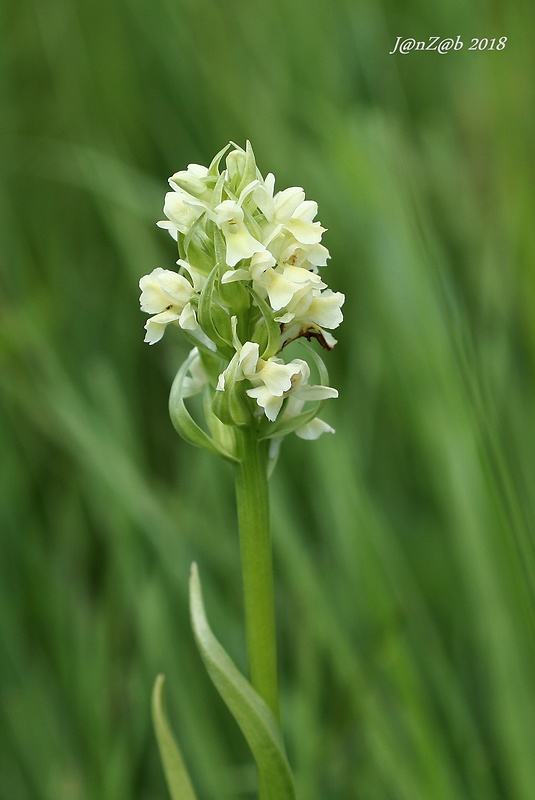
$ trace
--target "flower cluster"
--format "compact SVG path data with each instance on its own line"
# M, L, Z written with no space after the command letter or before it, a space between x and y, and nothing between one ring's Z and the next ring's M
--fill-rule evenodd
M337 396L337 390L322 384L310 385L310 365L299 357L286 363L281 354L285 346L298 338L315 339L328 351L336 342L331 333L342 321L343 294L329 290L319 270L326 266L329 252L320 241L325 230L317 220L317 203L305 199L304 190L296 186L275 192L275 177L270 173L264 179L258 169L250 143L244 150L232 144L219 153L209 167L193 164L171 176L164 204L165 220L157 223L178 242L178 271L158 268L140 280L141 309L150 315L146 323L145 341L152 345L161 339L168 324L178 325L195 346L182 384L184 397L207 388L212 394L212 412L225 425L257 424L267 426L265 439L292 430L305 438L315 438L331 428L316 417L320 401ZM310 350L322 380L327 373L318 354ZM302 411L307 400L317 404L310 412ZM225 168L220 170L220 162L230 146ZM270 433L269 425L277 424Z

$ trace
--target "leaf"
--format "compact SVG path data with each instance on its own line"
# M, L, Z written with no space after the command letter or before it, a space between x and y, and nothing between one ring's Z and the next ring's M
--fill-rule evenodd
M279 421L272 423L265 427L265 432L260 437L260 441L283 437L294 432L301 427L309 422L320 414L325 401L319 401L313 406L297 415L286 418L282 417Z
M180 435L187 441L193 444L204 448L232 462L236 462L237 458L233 453L225 448L208 435L193 419L186 408L183 397L184 395L183 384L190 364L195 355L191 353L179 370L172 385L169 401L169 411L172 424Z
M238 362L236 358L231 360L225 372L225 386L224 391L216 391L213 398L212 407L213 412L218 419L224 424L228 426L238 426L250 424L252 419L251 404L245 393L241 380L237 380L236 377L240 370Z
M213 159L209 167L208 172L209 176L219 177L219 164L223 156L230 147L230 143L223 147L216 155Z
M165 678L162 674L156 679L152 695L152 716L161 759L167 783L172 800L197 800L197 796L194 790L180 750L176 742L167 717L164 698L164 690Z
M270 307L258 294L251 286L246 287L252 296L255 304L260 311L265 324L267 336L267 341L263 352L261 358L266 360L270 357L274 356L280 349L281 337L280 324L275 321L273 311Z
M215 283L218 277L219 270L219 264L215 264L204 286L200 295L198 307L198 318L200 327L205 333L218 347L229 349L231 346L229 329L227 340L222 336L215 323L214 316L216 317L221 327L225 326L229 327L228 315L222 312L221 308L214 300Z
M295 800L295 791L292 774L286 757L279 727L270 709L240 672L211 631L205 612L197 566L194 562L191 569L190 582L190 606L193 629L197 645L210 677L213 683L241 729L253 753L258 769L260 784L265 792L266 800Z

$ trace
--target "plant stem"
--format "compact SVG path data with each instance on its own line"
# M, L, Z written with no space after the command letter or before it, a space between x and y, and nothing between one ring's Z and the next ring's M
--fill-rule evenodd
M273 571L269 517L269 500L267 470L267 442L258 442L256 431L252 426L238 430L240 463L236 467L236 492L242 567L248 655L251 683L279 721L279 709L274 598Z

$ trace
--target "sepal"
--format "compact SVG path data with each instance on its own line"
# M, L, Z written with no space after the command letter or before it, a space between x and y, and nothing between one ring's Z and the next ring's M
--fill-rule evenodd
M198 306L198 318L199 324L204 333L218 346L223 353L228 350L232 353L232 342L230 322L229 316L214 298L215 292L220 270L219 263L211 271L205 285L200 294Z
M253 340L258 342L260 346L261 358L266 360L276 354L280 348L280 324L275 321L274 315L272 310L269 306L250 285L247 289L253 298L255 304L261 313L263 324L258 325L254 335Z

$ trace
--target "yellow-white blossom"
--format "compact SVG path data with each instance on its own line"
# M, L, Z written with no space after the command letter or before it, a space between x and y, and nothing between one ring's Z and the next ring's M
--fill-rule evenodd
M248 231L244 221L244 213L242 208L235 200L224 200L215 208L213 216L217 226L221 229L226 241L226 265L233 267L241 260L249 258L255 254L265 250L264 245L253 237Z
M202 282L202 276L188 264L182 260L177 262L189 272L194 282L193 286L184 276L172 271L157 267L148 275L142 277L138 283L141 290L140 303L141 310L152 315L147 321L145 325L146 332L145 341L152 345L157 342L163 337L167 324L176 323L185 330L195 330L198 326L195 311L191 302Z

